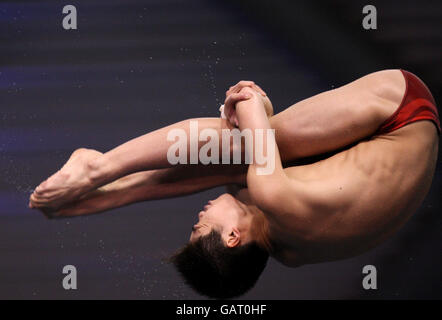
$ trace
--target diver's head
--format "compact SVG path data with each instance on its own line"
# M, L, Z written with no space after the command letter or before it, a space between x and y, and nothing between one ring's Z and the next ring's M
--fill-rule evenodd
M224 194L214 200L210 201L198 215L199 221L193 227L189 243L174 255L171 260L188 284L201 294L216 298L229 298L241 295L253 287L265 267L269 255L265 232L266 221L262 212L253 206L247 205L228 194Z
M190 239L191 243L202 236L207 235L212 231L220 233L222 240L227 247L234 247L246 244L252 240L253 236L251 228L255 217L254 213L244 204L229 194L225 193L214 200L209 201L205 206L203 210L198 213L198 221L192 228Z

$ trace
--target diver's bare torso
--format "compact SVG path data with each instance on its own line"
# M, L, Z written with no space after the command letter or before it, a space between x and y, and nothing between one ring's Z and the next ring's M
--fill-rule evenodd
M422 202L430 187L436 164L438 148L438 136L436 126L431 121L417 121L390 133L369 138L346 150L340 152L324 160L308 165L289 167L284 170L290 178L303 181L323 198L313 215L311 235L307 237L297 235L296 226L288 224L281 226L270 225L270 239L274 246L273 257L288 266L298 266L304 264L341 259L359 254L373 247L384 240L404 224ZM247 201L247 189L243 189L237 194L238 200Z

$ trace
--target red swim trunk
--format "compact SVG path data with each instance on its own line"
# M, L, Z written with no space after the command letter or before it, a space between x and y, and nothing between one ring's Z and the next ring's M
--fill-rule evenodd
M425 84L415 75L405 70L401 70L406 82L406 90L401 103L393 115L388 118L379 128L376 132L376 135L388 133L398 129L412 122L423 120L430 120L436 125L439 135L441 130L440 123L436 106L435 101L431 93Z

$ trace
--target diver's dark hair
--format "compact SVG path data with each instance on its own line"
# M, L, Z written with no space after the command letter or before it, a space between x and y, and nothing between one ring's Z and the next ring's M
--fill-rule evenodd
M184 278L187 284L201 294L214 298L226 299L241 295L253 287L266 265L269 256L268 252L260 247L254 242L234 247L226 247L219 231L213 230L207 235L199 237L196 241L190 242L182 248L169 259L175 266Z

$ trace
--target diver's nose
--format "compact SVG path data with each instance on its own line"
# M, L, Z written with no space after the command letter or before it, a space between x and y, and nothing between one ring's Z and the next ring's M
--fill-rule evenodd
M198 217L201 218L203 217L204 213L204 211L200 211Z

